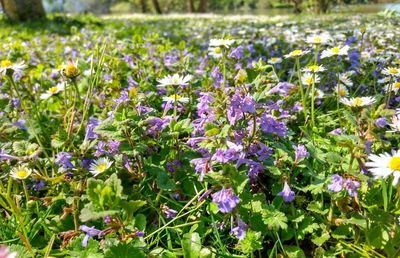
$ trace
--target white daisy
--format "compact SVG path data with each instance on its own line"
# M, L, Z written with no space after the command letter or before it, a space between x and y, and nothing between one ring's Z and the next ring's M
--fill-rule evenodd
M273 65L274 64L278 64L282 62L282 58L277 57L273 57L269 59L268 62L268 63Z
M348 88L347 90L346 86L342 85L337 85L336 88L335 93L339 95L339 97L343 98L348 96Z
M89 172L93 174L94 177L104 172L108 169L109 169L113 162L108 159L107 157L103 157L93 162L90 166Z
M309 72L314 73L322 72L326 70L323 65L313 65L309 66L305 68L301 69L305 72Z
M319 83L320 79L317 75L310 73L306 73L304 74L303 74L301 79L304 86L305 85L310 86L314 83Z
M314 98L317 99L323 99L324 95L325 95L323 91L319 89L315 89L314 94ZM312 96L312 94L310 91L310 96Z
M353 86L353 83L349 77L350 76L346 73L343 73L339 75L339 81L346 86Z
M15 72L22 72L23 69L27 67L26 66L24 63L24 61L22 61L18 63L14 63L14 64L9 60L2 60L0 64L0 74L1 76L5 76L7 72L7 70L11 70Z
M229 48L235 41L236 40L228 39L211 39L209 45L211 47L222 47Z
M386 75L391 76L399 77L400 75L400 69L393 67L389 67L384 69L383 68L382 74Z
M49 88L50 89L46 91L46 93L41 94L40 99L47 99L57 94L65 89L65 85L64 82L60 82L62 83L58 83L56 86Z
M322 51L321 55L321 59L322 59L333 56L343 56L348 55L349 47L350 46L346 45L343 47L334 47L330 49L324 50Z
M22 165L21 166L15 167L11 170L10 175L12 177L16 179L20 179L22 180L27 178L31 175L32 171L32 170Z
M283 56L286 58L295 58L300 57L310 52L309 50L304 51L302 50L295 50L286 55Z
M385 86L385 90L388 91L390 90L396 93L397 94L400 88L400 81L396 81L398 82L395 82L391 84Z
M167 102L171 102L172 103L176 101L176 102L187 103L189 102L189 98L187 97L183 97L177 94L174 94L169 96L163 97L163 101Z
M308 36L306 40L306 43L311 44L318 45L327 44L331 39L330 35L326 33L321 33L323 34L317 35Z
M365 163L366 167L368 167L370 172L373 174L376 179L381 178L386 178L391 175L393 175L393 180L392 184L395 186L398 182L400 177L400 150L391 152L393 154L385 153L378 155L372 154L368 157L370 161Z
M182 76L178 74L173 74L175 75L168 75L158 81L159 83L158 87L175 86L183 86L188 85L188 82L192 79L192 75L190 75Z
M389 125L390 126L392 130L390 131L386 131L389 132L400 132L400 114L397 114L393 116L391 120L392 124L391 122Z
M211 47L208 49L209 53L208 54L213 57L216 58L221 58L223 53L222 50L222 48L220 47Z
M360 107L372 105L376 100L374 97L358 97L354 98L349 98L351 99L345 98L341 98L340 102L348 106L353 107Z

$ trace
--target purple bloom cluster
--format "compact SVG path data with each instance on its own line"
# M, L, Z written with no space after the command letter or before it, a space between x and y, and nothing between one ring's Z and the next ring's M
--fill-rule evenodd
M228 213L232 211L240 201L239 197L235 195L232 189L233 188L223 188L223 189L213 194L212 195L212 201L217 204L218 204L219 210L220 212L224 213Z
M337 174L335 174L332 176L332 180L331 184L328 185L328 190L335 192L339 192L343 190L343 189L347 190L349 195L353 197L356 196L357 196L357 189L361 186L359 182L351 179L349 178L345 180L344 178Z
M57 154L56 157L55 163L58 165L61 165L64 169L73 168L74 168L74 166L71 162L72 155L69 153L65 152L61 152Z

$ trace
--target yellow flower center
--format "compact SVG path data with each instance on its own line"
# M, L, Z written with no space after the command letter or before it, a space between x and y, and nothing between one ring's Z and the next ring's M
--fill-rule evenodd
M318 44L322 42L322 38L318 36L314 38L314 43Z
M273 62L275 62L279 59L276 57L275 57L271 58L272 63Z
M25 170L18 170L17 174L16 174L18 178L24 178L28 176L28 172Z
M295 50L291 52L290 55L295 56L300 56L304 53L303 52L302 50Z
M313 72L318 71L320 67L317 65L311 65L313 66L309 66L309 70Z
M391 68L388 70L390 74L398 74L399 72L400 71L396 68Z
M312 77L309 77L305 78L306 85L307 84L312 84L313 80L313 78Z
M363 102L361 98L360 97L356 97L353 101L353 106L358 107L363 105Z
M393 85L394 88L399 89L400 87L400 82L395 82Z
M220 54L221 52L221 48L219 47L215 47L214 50L215 55L216 54Z
M1 68L7 68L12 66L12 62L9 60L4 60L2 61L1 62Z
M346 90L344 89L339 89L339 96L342 97L346 96Z
M68 64L65 68L65 75L68 77L73 77L78 75L79 71L77 67L73 64Z
M102 163L98 165L98 169L97 167L98 172L102 173L103 172L107 169L107 164L103 163Z
M174 94L169 97L174 100L178 100L182 98L181 96L177 94Z
M332 52L334 55L338 55L340 51L340 48L338 47L334 47L333 49L332 47Z
M49 89L49 90L51 94L56 94L58 90L58 87L56 86L52 87Z
M389 168L393 170L400 170L400 157L392 157L388 165Z

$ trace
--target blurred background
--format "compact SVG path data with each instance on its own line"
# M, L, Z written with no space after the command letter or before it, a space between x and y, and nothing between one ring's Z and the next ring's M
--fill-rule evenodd
M16 16L11 13L16 10L21 9L27 13L30 10L40 14L36 15L40 17L45 13L92 13L97 15L130 14L140 13L157 14L186 13L205 13L228 14L248 14L273 15L283 15L295 13L372 13L387 10L395 12L400 12L400 1L391 0L0 0L3 12L13 19L20 20L23 15ZM27 14L26 19L34 18L35 15Z

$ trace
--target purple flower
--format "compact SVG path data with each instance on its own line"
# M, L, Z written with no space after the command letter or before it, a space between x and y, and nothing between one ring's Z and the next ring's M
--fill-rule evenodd
M255 105L256 107L256 102L250 94L247 94L242 100L240 104L241 104L241 110L244 112L250 113L254 113L256 112Z
M328 184L328 190L335 192L340 192L343 188L343 184L344 180L343 179L340 175L335 174L333 175L332 176L332 182L329 186Z
M288 181L285 181L284 186L282 191L278 193L278 196L281 196L284 200L284 201L288 203L293 201L295 199L295 195L294 191L291 190L287 182Z
M243 53L244 51L242 50L244 50L242 46L240 46L236 48L233 48L231 52L228 55L229 59L230 58L240 59L243 58L244 53Z
M27 127L25 126L26 120L22 119L19 119L17 122L13 123L13 125L23 130L27 130Z
M375 125L380 128L383 128L388 125L387 119L385 117L381 117L375 120Z
M110 216L106 216L106 218L105 216L103 220L104 222L104 223L108 224L112 222L112 218Z
M168 207L168 206L164 204L162 205L161 206L161 210L166 217L167 218L171 219L175 218L178 212L175 210Z
M85 137L84 141L86 141L90 139L94 139L99 137L99 135L94 132L95 127L96 127L101 123L96 118L92 117L90 117L86 129Z
M279 136L283 137L287 135L288 128L286 126L284 122L281 122L277 121L275 117L271 115L265 114L264 114L261 119L261 124L260 122L261 129L263 132L268 133L275 134Z
M12 106L13 104L14 108L19 109L20 107L20 103L21 105L20 100L19 98L13 98L12 101Z
M142 231L137 231L136 234L136 236L141 237L142 237L146 234Z
M366 141L365 144L365 150L368 155L370 155L372 152L371 148L373 143L373 141Z
M218 204L219 210L223 213L227 213L233 210L240 201L239 197L235 195L232 189L231 188L225 189L227 188L223 188L223 189L211 195L214 203Z
M234 235L240 240L244 239L246 235L246 231L248 227L249 226L245 223L238 217L238 226L231 229L230 234L232 234Z
M43 180L38 180L34 182L33 189L35 191L40 191L45 185L45 181Z
M192 159L190 162L190 163L195 165L195 171L200 174L200 176L199 180L202 181L205 175L209 170L210 172L210 158L206 157L208 158L200 158Z
M328 134L335 135L341 135L343 132L342 128L337 128L333 130Z
M346 189L347 190L349 195L353 197L356 196L357 196L357 189L361 186L359 182L351 179L347 179L344 183L343 185Z
M98 237L103 235L103 232L100 230L94 228L94 225L93 227L89 227L85 225L81 225L79 228L79 230L83 231L86 234L82 241L82 246L84 247L88 246L87 245L90 237Z
M298 161L309 156L309 154L305 146L301 144L297 145L299 146L293 146L293 147L295 150L295 160Z
M74 168L74 166L71 162L70 160L72 157L72 155L70 153L66 152L61 152L57 154L55 162L56 164L61 165L64 169L73 168Z
M222 83L223 79L223 75L220 71L218 66L217 66L212 70L211 75L215 80L215 86L216 88L220 87L220 86Z

